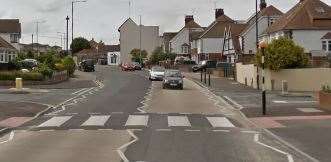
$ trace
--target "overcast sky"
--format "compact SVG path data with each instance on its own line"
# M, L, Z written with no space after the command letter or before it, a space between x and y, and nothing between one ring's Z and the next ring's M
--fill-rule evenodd
M75 36L82 36L88 39L93 38L97 40L102 40L108 44L113 44L118 43L119 34L117 30L120 25L128 18L131 10L131 17L139 24L139 15L142 15L142 23L145 25L156 25L160 26L160 34L165 31L169 32L178 31L184 25L184 16L187 14L194 14L197 22L203 26L208 26L214 19L214 15L215 1L217 8L223 8L228 16L234 19L246 20L250 15L254 13L255 7L255 0L131 0L131 9L129 9L129 0L88 0L88 2L75 4L74 27L75 25ZM1 0L0 13L0 18L19 18L22 24L22 43L31 43L31 34L36 32L36 21L46 20L46 22L40 25L40 34L39 42L42 43L61 45L60 39L49 37L60 37L56 32L65 32L65 19L66 15L71 16L71 0ZM285 12L295 5L300 0L266 0L268 4L271 4ZM331 0L321 0L330 5L331 5Z

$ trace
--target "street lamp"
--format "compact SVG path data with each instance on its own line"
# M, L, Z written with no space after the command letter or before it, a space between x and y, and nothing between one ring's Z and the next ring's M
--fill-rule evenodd
M36 37L37 41L37 52L39 55L39 24L45 23L47 21L45 20L41 21L37 21L35 22L36 24L36 33L37 39Z
M63 42L65 41L62 41L66 39L65 38L66 33L61 32L57 32L57 34L59 34L61 38L61 47L64 48L65 48L63 44L65 44Z
M73 1L72 2L72 20L71 18L72 22L72 42L74 38L74 4L77 3L83 3L88 1L86 0L75 0Z
M265 42L261 42L259 45L259 46L261 50L262 55L261 59L262 67L262 109L263 115L266 115L266 96L265 81L265 69L264 71L265 67L265 48L267 48L267 43Z
M69 50L68 46L68 42L69 30L68 32L69 28L69 16L67 16L66 19L66 51L68 55Z

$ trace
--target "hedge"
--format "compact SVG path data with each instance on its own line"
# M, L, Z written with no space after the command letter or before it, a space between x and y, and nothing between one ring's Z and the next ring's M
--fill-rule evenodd
M44 78L42 74L41 73L33 72L28 73L24 73L17 71L3 71L5 72L0 72L0 80L12 80L12 81L16 79L17 78L22 78L23 80L32 81L42 81Z

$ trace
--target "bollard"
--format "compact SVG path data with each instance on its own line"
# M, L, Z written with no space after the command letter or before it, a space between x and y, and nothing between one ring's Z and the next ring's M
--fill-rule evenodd
M203 70L199 70L201 71L201 82L203 82Z
M16 78L16 89L18 90L22 90L23 87L22 78Z
M211 86L211 75L209 71L208 76L208 85Z
M207 76L207 69L205 69L204 72L204 83L207 84L207 78L206 80Z

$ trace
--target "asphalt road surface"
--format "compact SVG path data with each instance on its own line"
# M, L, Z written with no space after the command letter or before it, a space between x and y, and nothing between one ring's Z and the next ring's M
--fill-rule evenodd
M265 134L245 126L244 122L237 119L228 104L215 98L204 88L187 79L184 82L184 90L162 90L160 82L149 82L146 71L128 72L123 72L114 67L97 67L96 77L99 81L97 87L85 88L74 92L75 96L60 104L48 113L25 124L16 130L0 138L0 162L71 162L75 161L84 162L101 162L105 161L118 162L138 161L153 162L185 162L256 161L306 161L300 155L287 148Z

